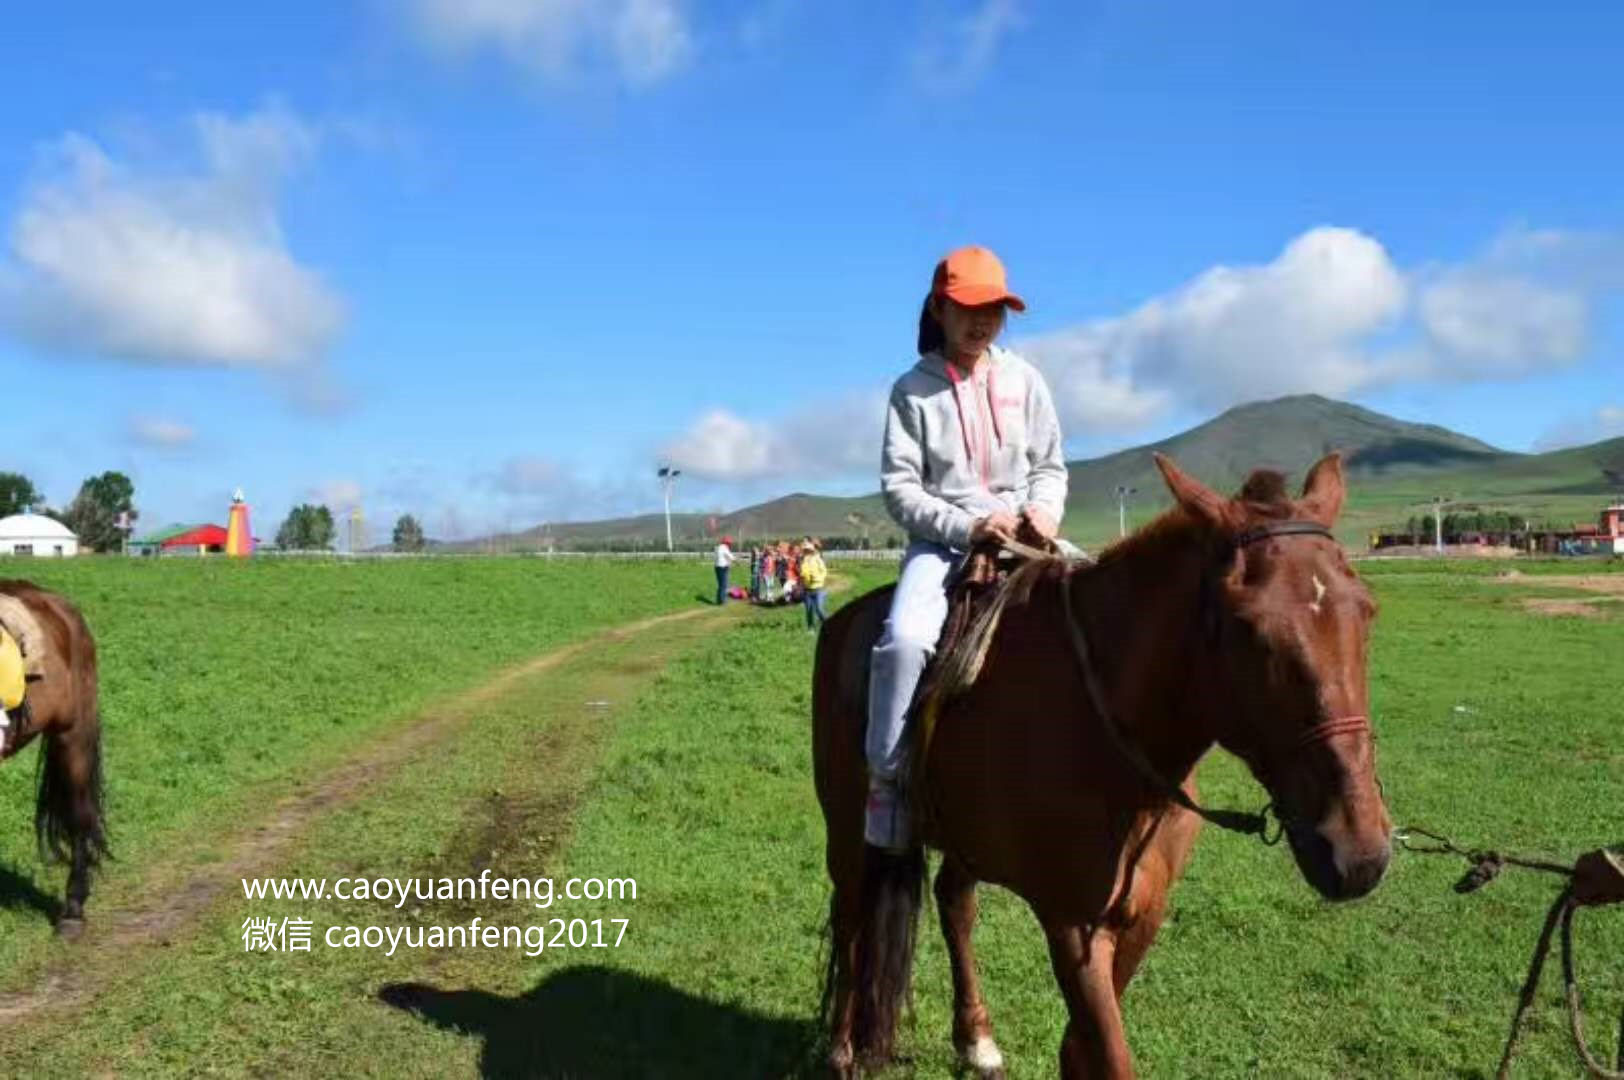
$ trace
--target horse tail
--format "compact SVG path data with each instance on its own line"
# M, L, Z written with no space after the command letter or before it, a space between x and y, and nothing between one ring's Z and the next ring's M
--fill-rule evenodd
M893 1057L899 1021L905 1009L911 1005L911 983L918 924L923 899L926 864L922 846L899 853L889 853L865 844L852 985L857 993L852 1042L860 1058L880 1062Z
M44 861L64 862L71 860L76 839L84 838L89 865L93 866L109 854L103 823L103 776L100 732L98 728L88 739L70 741L68 735L53 733L46 737L38 759L35 828L40 857Z
M47 731L37 762L36 839L42 861L68 861L74 857L81 841L86 869L93 867L110 855L104 825L104 790L101 729L95 652L89 632L76 610L70 609L75 617L80 659L72 723L67 728Z

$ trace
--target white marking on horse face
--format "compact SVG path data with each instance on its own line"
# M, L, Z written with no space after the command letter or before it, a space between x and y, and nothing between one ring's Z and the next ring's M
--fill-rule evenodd
M1312 580L1315 590L1315 598L1309 605L1311 611L1316 615L1320 614L1322 609L1322 602L1327 590L1326 586L1316 574L1312 576Z
M966 1061L971 1067L983 1072L989 1072L1003 1068L1004 1062L1001 1052L993 1039L987 1036L981 1036L967 1050L965 1056Z

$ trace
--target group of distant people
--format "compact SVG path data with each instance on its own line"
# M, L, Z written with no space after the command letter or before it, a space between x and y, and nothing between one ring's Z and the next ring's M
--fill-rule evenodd
M805 606L807 629L818 629L827 617L826 598L827 570L817 541L805 536L799 543L780 541L750 548L750 587L742 597L754 603L771 605L800 602ZM729 587L731 565L742 557L733 552L733 538L724 535L716 546L715 555L718 606L725 604L732 593L740 591Z

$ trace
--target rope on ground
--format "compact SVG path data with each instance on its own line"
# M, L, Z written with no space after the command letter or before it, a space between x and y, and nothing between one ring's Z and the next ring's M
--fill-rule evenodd
M1624 856L1605 848L1586 853L1570 866L1549 861L1514 856L1491 850L1465 850L1444 836L1414 826L1394 834L1403 849L1420 854L1448 854L1463 857L1471 866L1454 887L1458 893L1474 892L1495 878L1507 865L1561 875L1569 879L1549 909L1525 978L1497 1073L1498 1080L1507 1080L1524 1022L1536 995L1555 931L1560 925L1565 994L1570 1030L1577 1052L1591 1076L1603 1080L1624 1080L1624 1015L1621 1015L1617 1066L1611 1068L1601 1062L1592 1051L1584 1035L1583 1016L1572 948L1572 921L1576 909L1624 902ZM1415 844L1412 837L1425 837L1432 844Z

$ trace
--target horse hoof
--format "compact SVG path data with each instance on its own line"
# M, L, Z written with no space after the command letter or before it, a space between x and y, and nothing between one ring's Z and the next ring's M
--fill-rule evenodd
M81 917L62 917L56 924L56 933L58 937L68 941L75 941L82 935L85 928L85 920Z
M980 1080L1004 1080L1005 1075L1004 1062L1001 1052L992 1038L983 1035L963 1051L963 1060L975 1073Z

